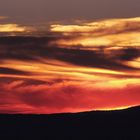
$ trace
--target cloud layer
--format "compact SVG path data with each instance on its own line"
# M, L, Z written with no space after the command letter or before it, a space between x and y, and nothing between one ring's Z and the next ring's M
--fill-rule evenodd
M83 23L72 25L51 25L50 31L48 36L37 35L37 31L36 29L28 36L27 31L23 31L19 37L16 32L13 37L8 34L0 38L0 113L33 113L37 114L48 113L77 112L93 110L106 110L121 109L133 106L140 105L140 47L140 18L133 18L129 19L113 19ZM4 25L0 27L1 32Z

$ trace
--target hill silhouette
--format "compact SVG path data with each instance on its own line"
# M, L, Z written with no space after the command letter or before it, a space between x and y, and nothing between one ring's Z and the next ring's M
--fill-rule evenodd
M13 115L8 115L6 114L0 115L0 132L1 136L7 137L16 137L16 139L59 139L57 140L62 139L70 140L77 139L75 140L84 139L86 140L91 139L110 139L115 140L113 139L122 140L129 139L136 140L140 140L140 107L135 107L124 110L112 111L98 111L79 113L72 114L70 113L63 114L41 115L19 115L21 114Z

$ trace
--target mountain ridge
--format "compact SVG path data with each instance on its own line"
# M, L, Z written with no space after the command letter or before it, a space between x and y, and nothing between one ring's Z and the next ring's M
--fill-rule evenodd
M52 139L60 139L73 140L77 139L78 140L83 139L87 140L91 139L96 140L108 139L115 140L115 139L120 140L139 140L140 138L140 132L139 134L140 126L140 106L136 106L138 107L134 107L123 110L111 111L101 111L78 113L73 113L75 114L69 113L62 114L42 115L33 115L9 114L1 114L0 117L0 135L4 135L4 137L8 136L9 137L15 137L19 139Z

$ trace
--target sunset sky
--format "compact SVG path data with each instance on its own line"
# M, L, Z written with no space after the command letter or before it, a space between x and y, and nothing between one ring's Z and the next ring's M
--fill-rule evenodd
M137 0L103 0L105 1L97 0L73 0L69 1L63 0L58 1L54 0L27 0L22 1L18 0L2 0L0 6L0 113L21 113L46 114L72 112L79 112L97 110L116 110L140 105L140 14L140 7Z

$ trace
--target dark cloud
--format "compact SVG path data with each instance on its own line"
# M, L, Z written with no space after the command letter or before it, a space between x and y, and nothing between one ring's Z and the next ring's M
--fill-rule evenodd
M100 68L112 69L121 70L134 70L136 69L122 64L116 61L117 60L112 60L104 55L105 54L99 53L97 53L93 51L83 50L78 50L72 49L74 50L70 49L72 50L66 49L60 49L54 53L52 57L56 59L57 59L71 63L83 66L93 67ZM121 56L129 55L128 56L131 54L126 54L126 53ZM139 52L138 55L139 57ZM135 55L134 53L133 56Z
M0 74L7 74L20 75L28 75L29 73L30 72L25 72L23 71L10 68L8 68L0 67Z
M119 55L118 54L117 59L124 60L125 61L129 61L139 57L140 55L140 50L138 48L132 47L134 48L130 47L128 47L122 50L120 50Z
M0 55L1 61L7 59L12 59L30 61L39 61L42 59L53 59L62 61L78 65L92 67L119 70L136 70L136 68L133 68L129 66L127 66L117 61L118 60L131 60L135 58L140 56L139 50L138 50L134 48L122 49L119 55L115 56L116 51L114 54L114 58L116 59L112 59L106 55L102 52L102 47L99 46L99 51L84 50L80 50L78 46L74 47L78 49L61 48L60 46L54 45L50 45L49 43L57 38L43 37L4 37L0 39Z

